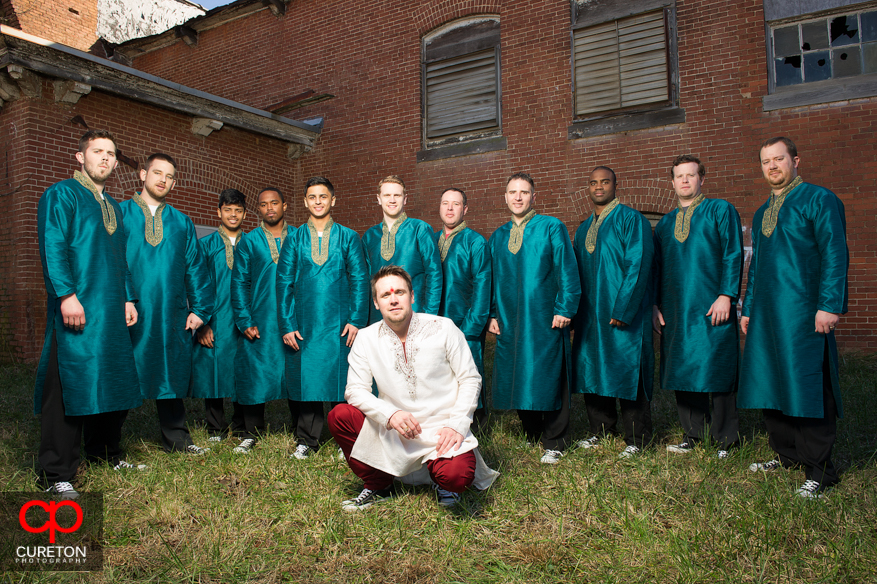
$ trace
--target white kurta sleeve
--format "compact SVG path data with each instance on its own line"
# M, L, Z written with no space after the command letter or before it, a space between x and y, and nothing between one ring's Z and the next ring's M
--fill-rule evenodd
M364 334L369 329L365 329L357 335L348 357L349 368L345 396L346 401L352 406L358 409L369 419L373 421L381 427L386 428L390 417L399 409L385 400L378 399L372 392L373 375L367 353L369 349L369 344L378 342L376 336Z
M458 397L451 411L448 426L465 437L469 433L482 385L482 380L463 333L449 320L445 322L446 334L446 346L448 362L455 376L458 386Z

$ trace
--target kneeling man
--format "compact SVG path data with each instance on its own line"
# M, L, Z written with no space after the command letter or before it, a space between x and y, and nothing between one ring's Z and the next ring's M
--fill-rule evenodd
M401 267L390 265L381 268L371 279L373 302L382 315L382 320L360 331L350 351L348 377L345 395L347 403L336 406L329 414L328 424L352 471L364 481L364 489L357 498L342 502L343 510L352 511L364 509L387 497L394 477L399 477L406 482L421 482L424 464L442 505L451 506L459 501L461 492L470 484L479 489L488 488L499 474L486 466L476 448L479 443L470 429L481 386L481 379L463 334L449 319L412 311L413 294L410 276ZM379 388L377 398L371 391L373 379Z

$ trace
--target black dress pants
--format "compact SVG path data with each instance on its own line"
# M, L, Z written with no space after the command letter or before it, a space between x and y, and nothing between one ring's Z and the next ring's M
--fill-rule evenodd
M676 391L675 394L680 423L684 432L684 441L693 445L704 441L708 433L716 445L723 450L727 450L739 444L739 417L736 405L737 392L692 392ZM710 401L712 397L712 414L710 410Z
M156 404L163 448L167 452L184 452L188 446L193 444L186 422L186 413L183 398L157 399Z
M50 348L48 369L44 384L41 405L41 435L38 460L42 470L42 480L48 485L57 482L70 482L74 478L81 460L80 449L84 435L87 460L106 462L114 466L122 459L121 438L121 421L127 411L106 412L87 416L66 416L59 370L56 338L53 332Z
M288 400L288 404L292 420L296 441L305 444L316 452L320 446L320 439L325 422L323 402L312 402ZM334 402L330 404L329 411L338 404Z
M564 451L568 446L568 438L570 419L570 396L568 379L564 373L561 383L561 409L552 411L517 410L527 440L534 443L541 440L542 445L545 450L551 450ZM562 371L566 371L564 362Z
M224 438L227 434L229 429L225 422L224 405L224 398L204 398L205 410L205 420L209 436L220 436Z
M810 418L789 416L777 410L763 410L764 418L771 448L776 452L784 467L791 468L799 465L804 467L806 479L815 481L826 487L836 484L841 480L831 459L831 454L836 438L836 428L837 408L830 377L827 351L823 367L823 400L824 416L820 418Z
M598 436L613 434L618 434L618 415L616 409L616 399L620 402L621 418L625 443L629 445L634 445L641 449L652 441L652 426L650 402L645 393L641 374L638 383L637 396L636 400L630 400L587 393L583 395L588 415L590 434Z
M254 404L246 405L233 402L234 411L232 416L231 431L234 435L242 439L249 439L258 440L261 436L265 434L266 425L265 420L265 404Z

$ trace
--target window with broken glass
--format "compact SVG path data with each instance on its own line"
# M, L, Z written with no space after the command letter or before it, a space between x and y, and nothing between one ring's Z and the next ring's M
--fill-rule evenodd
M771 27L773 81L776 88L877 73L877 9L872 9L789 23L778 24Z

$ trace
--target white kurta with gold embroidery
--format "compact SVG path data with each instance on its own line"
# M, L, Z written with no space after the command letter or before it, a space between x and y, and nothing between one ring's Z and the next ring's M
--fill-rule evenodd
M416 312L412 317L404 348L396 334L382 320L360 331L350 351L348 377L345 396L347 402L364 413L366 420L350 456L368 465L398 477L421 471L425 463L436 458L437 434L445 426L460 433L465 438L459 449L448 452L443 457L450 458L476 449L478 442L470 429L482 381L463 334L450 319ZM420 422L422 433L417 439L407 440L387 425L390 417L399 409L409 412ZM476 474L474 486L480 489L488 487L499 474L488 468L476 450ZM377 397L371 392L373 378L376 382L379 393ZM411 482L421 482L413 476Z

